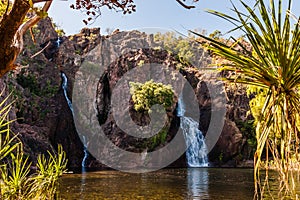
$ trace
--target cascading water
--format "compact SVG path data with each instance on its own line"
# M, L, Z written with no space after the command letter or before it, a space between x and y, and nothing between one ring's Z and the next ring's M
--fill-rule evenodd
M73 108L72 103L68 97L67 93L68 81L67 77L64 72L61 72L62 82L62 87L64 94L65 98L72 113L73 115Z
M59 36L56 41L56 45L58 49L59 48L61 43L61 40Z
M208 167L207 148L205 143L205 139L201 131L197 128L199 127L199 123L190 117L185 116L185 105L182 97L180 97L178 101L177 114L178 117L180 117L180 128L182 129L188 148L186 152L186 156L189 168L190 167Z
M82 165L82 171L85 172L86 170L86 163L88 156L87 143L86 138L87 137L83 136L83 141L82 141L84 146L83 150L84 154L84 156L82 160L81 167Z
M63 72L61 72L62 82L62 87L64 94L65 98L72 113L73 116L74 114L72 103L68 97L67 93L68 81L66 74ZM85 136L83 136L83 140L82 140L84 148L83 146L83 148L84 156L81 164L82 168L82 172L85 172L86 170L86 162L88 157L87 142Z
M74 115L74 111L73 108L72 103L68 97L67 93L68 83L68 79L65 73L63 72L61 72L62 82L62 87L64 94L65 98L72 113L72 115ZM83 148L84 156L81 164L82 168L82 172L86 172L86 163L88 156L87 144L85 136L83 136ZM62 41L60 37L58 37L56 41L56 47L59 48Z

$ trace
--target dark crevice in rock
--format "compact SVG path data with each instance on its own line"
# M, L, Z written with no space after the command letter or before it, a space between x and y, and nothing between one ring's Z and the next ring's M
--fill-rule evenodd
M99 83L101 83L102 84L98 87L97 96L98 96L97 101L98 116L98 120L100 124L101 125L105 123L108 117L109 109L110 109L111 93L109 85L109 82L108 73L105 73L100 79Z

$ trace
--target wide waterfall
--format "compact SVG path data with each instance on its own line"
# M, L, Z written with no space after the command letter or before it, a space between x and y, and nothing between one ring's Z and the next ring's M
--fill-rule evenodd
M72 103L68 97L67 93L68 81L66 74L63 72L61 72L62 82L62 87L64 94L65 98L72 113L73 116L74 114ZM83 136L83 140L82 140L84 148L83 146L83 148L84 156L81 164L82 168L83 173L84 172L86 171L85 167L86 169L86 162L88 157L87 142L85 136Z
M189 167L207 167L209 163L208 164L207 152L207 148L205 143L205 139L202 133L199 129L199 123L190 117L185 116L185 105L182 97L180 97L178 101L177 114L178 117L180 117L180 127L183 131L187 146L188 146L186 153L187 162Z

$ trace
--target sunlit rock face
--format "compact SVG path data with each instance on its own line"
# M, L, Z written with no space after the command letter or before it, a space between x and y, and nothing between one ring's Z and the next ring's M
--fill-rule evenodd
M28 32L25 37L25 47L18 59L21 67L0 80L1 89L6 86L6 90L14 90L13 95L17 100L10 116L18 119L13 126L13 130L20 133L21 138L25 143L25 149L33 161L38 153L43 153L50 149L55 149L59 143L63 145L69 160L69 167L80 167L83 156L83 146L75 127L72 114L69 108L61 88L61 70L68 76L68 88L67 93L71 101L74 88L75 75L86 60L100 61L107 64L97 80L97 91L86 90L87 95L95 95L98 120L105 134L114 144L127 151L135 152L154 151L162 147L172 140L180 126L180 120L176 115L176 96L174 104L167 110L166 135L165 141L152 145L150 140L133 137L127 134L116 125L111 108L111 95L117 83L127 72L144 64L151 63L158 63L170 69L177 70L178 58L167 51L160 48L152 48L161 44L154 41L153 36L136 31L120 32L107 36L100 35L100 29L83 29L80 33L70 36L58 36L49 19L41 20L34 32L35 44ZM247 112L249 108L248 104L249 100L246 96L243 88L236 89L226 86L225 95L228 101L226 105L227 110L224 129L215 147L209 154L209 161L213 163L235 165L240 161L248 157L246 139L236 125L235 121L248 119ZM179 69L180 73L186 78L196 94L200 111L199 128L205 136L210 122L210 116L211 100L204 82L210 81L214 84L223 84L219 81L211 80L204 70L198 71L192 65ZM132 100L129 104L130 115L133 121L140 125L147 125L150 119L148 113L139 113L134 110ZM105 166L93 158L93 156L88 156L87 167L103 168ZM207 53L201 53L201 67L206 67L211 63L211 59ZM184 154L170 166L175 167L186 167L186 162ZM145 48L135 51L125 51L124 46L142 46ZM162 81L169 77L163 76L163 71L157 70L158 79ZM106 52L103 52L103 45L107 44L108 40L112 41L106 48ZM220 162L220 155L222 155L222 162ZM42 48L42 52L37 54Z

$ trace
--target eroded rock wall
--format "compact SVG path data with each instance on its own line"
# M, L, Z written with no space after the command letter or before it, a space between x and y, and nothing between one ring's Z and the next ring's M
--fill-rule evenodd
M11 91L16 101L11 116L18 119L13 127L14 131L19 133L25 144L26 151L32 155L32 160L38 154L57 147L58 143L62 144L68 156L70 167L80 167L83 156L83 147L74 125L72 114L65 99L61 85L61 70L67 75L69 87L67 93L71 100L76 73L84 61L89 59L105 63L110 63L99 77L97 96L97 106L99 121L106 135L117 145L126 150L137 152L143 150L145 141L130 137L116 126L111 111L111 94L116 84L124 74L142 63L158 63L173 69L177 69L178 58L161 48L151 48L162 45L155 42L152 35L147 35L138 31L124 32L119 32L109 36L100 36L100 29L84 29L77 35L59 37L55 31L49 19L45 19L40 22L34 30L35 43L28 33L25 38L25 48L18 60L21 66L15 71L8 74L5 78L1 79L1 87ZM226 107L227 111L223 131L215 147L210 153L210 160L218 164L225 164L229 162L232 167L247 157L244 153L247 147L246 138L235 124L236 120L244 120L248 119L247 111L249 110L248 101L244 88L235 89L225 84L225 95L227 99ZM200 113L200 129L205 135L210 122L211 99L205 84L210 81L214 84L224 84L208 77L204 70L199 71L192 66L187 66L179 70L192 86L198 98ZM168 111L170 129L167 134L166 142L170 141L179 128L179 119L176 115L176 104ZM149 116L131 111L133 120L142 124L147 122ZM201 57L201 67L206 68L211 61L209 55L204 54L208 56ZM87 166L100 167L105 167L90 156ZM185 166L185 159L183 155L173 166ZM128 51L125 46L138 47L144 48L136 51ZM105 46L107 52L103 52L103 46L106 40L110 40L109 46ZM164 145L163 143L152 148L157 149ZM35 54L43 49L42 53Z

